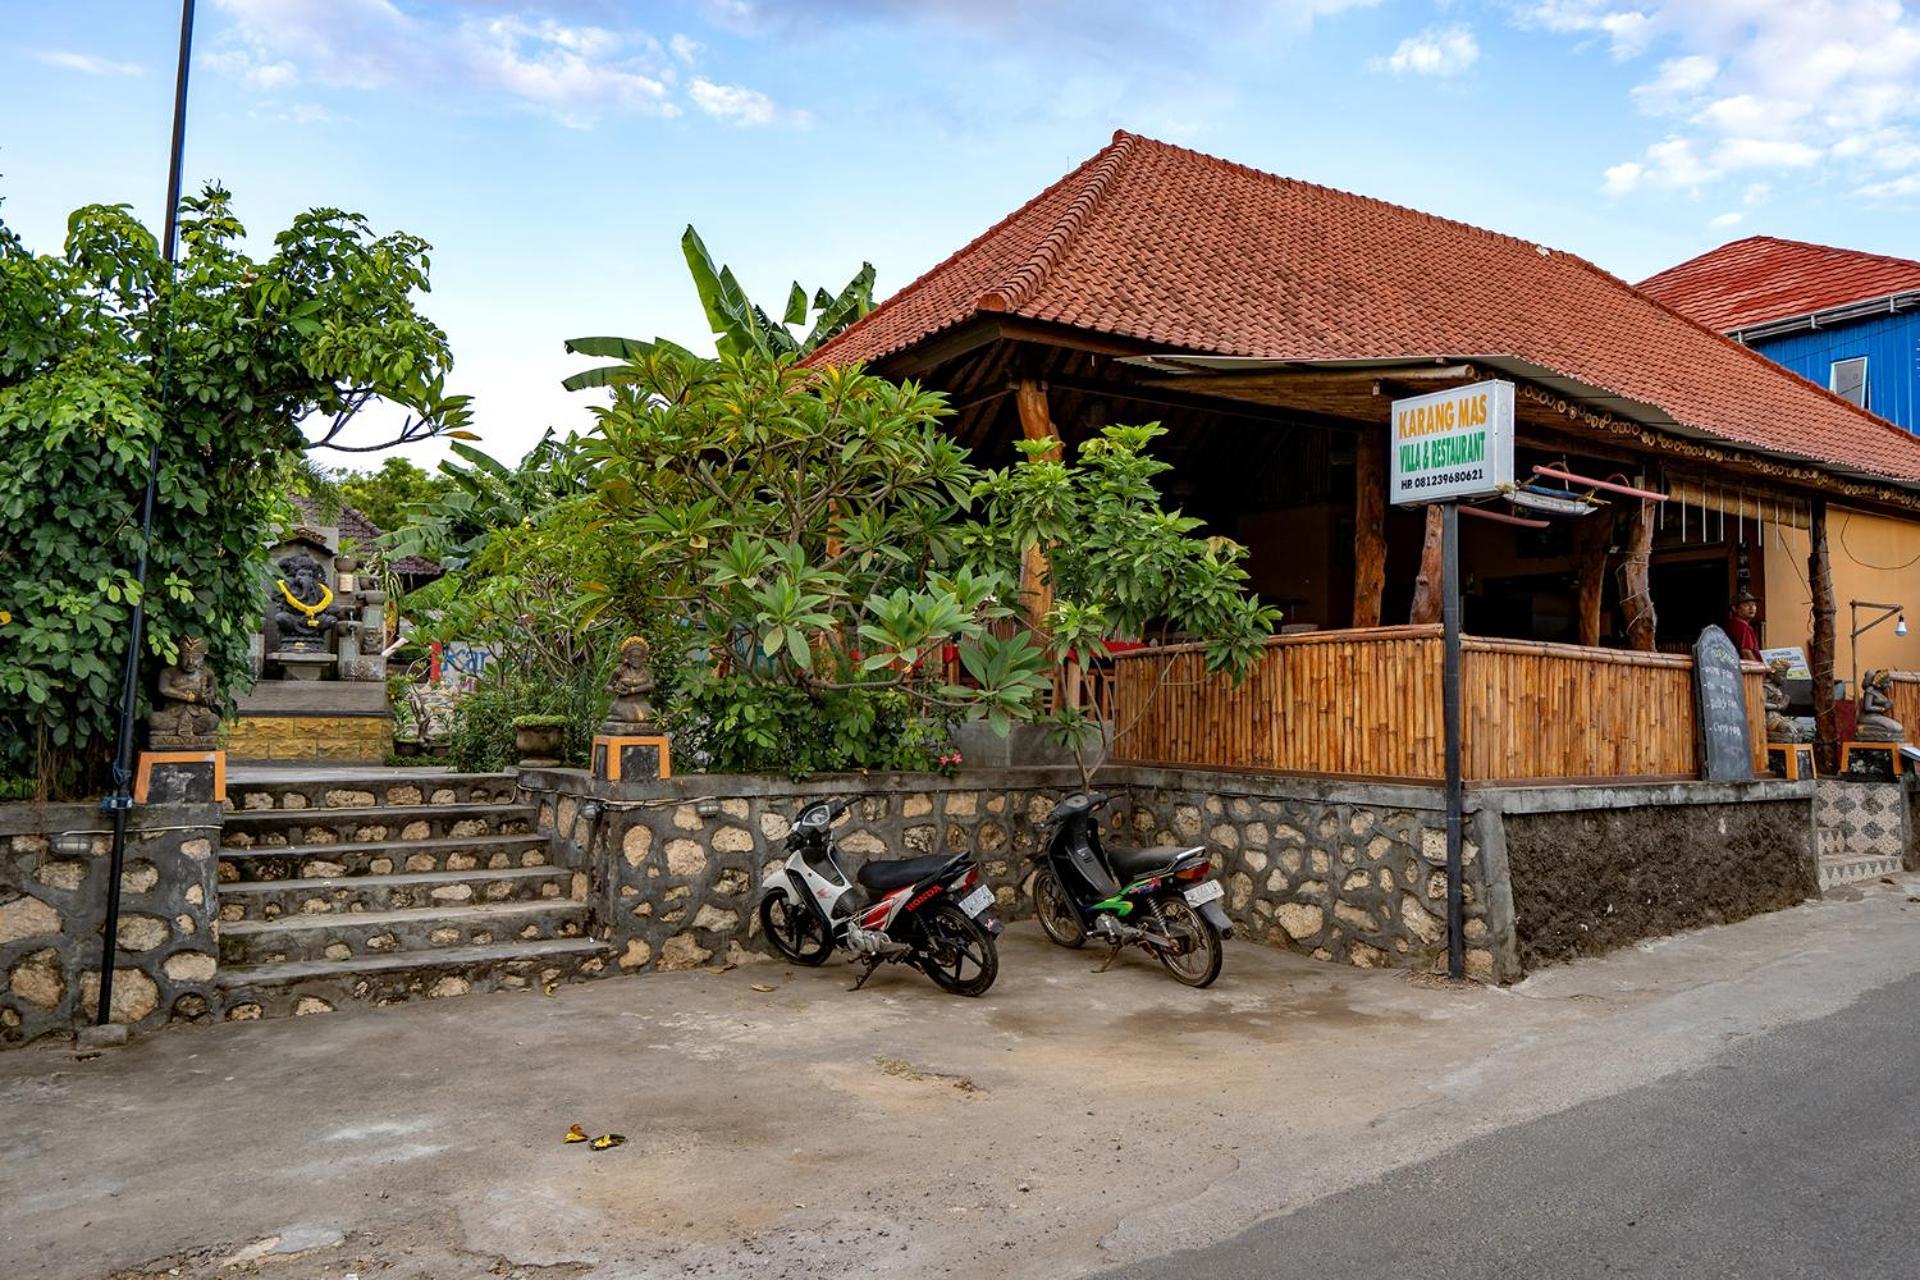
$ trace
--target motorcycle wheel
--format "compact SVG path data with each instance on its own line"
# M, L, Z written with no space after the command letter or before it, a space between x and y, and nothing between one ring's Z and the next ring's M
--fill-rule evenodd
M1179 982L1196 989L1208 987L1220 976L1224 960L1224 943L1219 931L1180 895L1176 893L1156 898L1156 908L1167 933L1179 947L1178 952L1157 947L1153 948L1160 961Z
M922 922L925 938L915 961L935 984L949 993L970 997L982 995L994 984L998 969L997 949L993 937L950 901L935 907Z
M808 966L820 966L832 955L833 944L817 914L794 906L785 890L775 888L764 895L758 907L759 920L762 933L782 957L791 962Z
M1057 876L1050 868L1042 867L1034 876L1031 889L1036 917L1049 939L1057 945L1073 949L1081 948L1087 940L1086 930Z

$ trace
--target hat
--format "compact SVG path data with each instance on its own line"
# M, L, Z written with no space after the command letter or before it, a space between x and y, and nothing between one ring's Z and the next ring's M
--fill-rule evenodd
M1736 597L1735 604L1739 604L1751 602L1756 604L1760 602L1757 597L1749 590L1742 588L1738 593Z

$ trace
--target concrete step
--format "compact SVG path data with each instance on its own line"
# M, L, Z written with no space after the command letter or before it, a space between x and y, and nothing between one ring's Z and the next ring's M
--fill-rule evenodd
M395 777L371 771L361 776L328 776L304 780L296 777L228 780L229 805L237 813L279 810L404 806L512 802L515 795L515 775L499 773L453 773L421 777Z
M224 884L219 891L221 921L272 920L285 916L373 913L475 903L545 900L585 900L586 875L565 868L540 866L489 871L445 871L252 881Z
M249 848L224 847L220 852L220 878L224 887L237 882L325 879L439 871L469 872L549 865L551 840L545 835L513 833L407 841L352 842L312 845L259 845Z
M222 965L215 980L222 993L226 1019L233 1021L316 1013L489 991L539 989L545 984L590 978L608 970L606 946L583 938L444 948L427 952L354 957L343 961L294 961L254 965Z
M272 964L293 961L346 960L355 957L417 953L443 948L491 945L495 943L583 937L589 912L584 902L539 899L388 911L287 916L274 920L242 920L220 924L220 957L222 965Z
M456 804L347 809L267 810L227 813L222 825L222 846L228 849L281 845L400 842L468 837L489 834L523 834L531 831L538 811L534 805L460 803Z
M1896 876L1903 873L1903 861L1900 857L1867 855L1839 855L1819 857L1819 886L1824 889L1846 884L1875 880L1883 876Z

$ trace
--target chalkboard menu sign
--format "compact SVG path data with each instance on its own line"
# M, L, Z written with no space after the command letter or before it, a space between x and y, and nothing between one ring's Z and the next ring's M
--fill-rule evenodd
M1717 625L1705 628L1694 647L1695 689L1701 760L1701 776L1708 781L1750 781L1753 777L1753 759L1740 656L1727 635Z

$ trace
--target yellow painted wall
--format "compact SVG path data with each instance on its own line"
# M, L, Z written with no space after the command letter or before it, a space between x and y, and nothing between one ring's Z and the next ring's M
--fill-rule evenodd
M228 721L225 748L230 759L237 761L332 761L352 763L381 763L393 749L391 720L384 717L244 716Z
M1850 681L1853 663L1849 601L1858 600L1907 605L1910 634L1902 639L1894 635L1895 621L1889 620L1858 639L1859 671L1881 668L1920 671L1920 522L1895 519L1832 507L1828 515L1830 557L1837 604L1836 675ZM1811 605L1807 582L1808 532L1775 526L1770 531L1765 553L1764 641L1769 647L1796 645L1807 651L1811 629ZM1862 610L1862 622L1873 614Z

